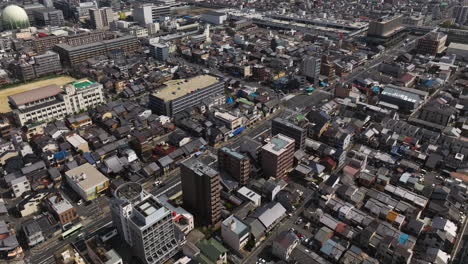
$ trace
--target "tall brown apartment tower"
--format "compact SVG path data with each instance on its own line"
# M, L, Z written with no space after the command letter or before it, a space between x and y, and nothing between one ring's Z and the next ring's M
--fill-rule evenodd
M218 165L219 169L229 173L230 176L234 178L242 185L246 185L250 175L251 169L250 159L247 156L226 147L224 147L218 150Z
M220 183L220 177L217 171L210 167L204 160L193 157L182 162L181 167L181 174L183 198L184 207L195 215L195 220L202 225L216 225L220 220L220 192L221 188Z
M291 138L287 137L282 134L277 134L276 136L272 137L269 143L263 146L261 154L262 168L264 172L264 176L267 178L271 177L278 178L284 178L289 170L293 167L294 157L294 152L295 140Z

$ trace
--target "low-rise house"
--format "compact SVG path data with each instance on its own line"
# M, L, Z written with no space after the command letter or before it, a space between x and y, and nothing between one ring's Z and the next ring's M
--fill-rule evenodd
M14 258L22 253L23 253L23 251L18 241L16 236L16 232L13 226L9 224L7 224L4 220L0 220L0 253L9 257L10 258Z
M42 231L39 225L35 220L31 219L31 220L24 221L22 225L23 234L24 232L29 247L33 247L43 242L45 239L42 233Z
M76 134L73 134L73 135L65 137L66 141L71 144L71 145L75 151L90 152L88 142L85 140L80 136Z
M218 241L213 238L212 238L208 240L203 240L199 241L196 245L200 250L200 254L197 256L197 260L202 264L209 264L213 263L218 264L222 264L227 263L227 254L228 250L221 245Z
M294 249L299 243L299 238L293 233L289 231L284 231L278 235L274 240L272 246L272 254L280 259L285 261L289 261L291 254Z
M26 176L22 176L13 180L10 182L11 186L14 196L18 198L19 197L24 193L30 191L31 191L31 186L29 181Z
M266 231L267 232L274 228L281 220L284 217L286 213L286 209L279 203L275 202L272 202L258 208L249 218L258 219L260 222L264 227Z

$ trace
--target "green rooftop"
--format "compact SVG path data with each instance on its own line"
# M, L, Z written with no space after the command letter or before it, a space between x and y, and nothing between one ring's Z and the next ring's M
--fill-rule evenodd
M80 89L88 86L94 83L94 82L89 80L86 80L82 81L78 81L72 82L72 84L75 88Z
M301 121L305 119L305 115L303 114L298 114L296 117L297 122L298 121Z
M208 240L203 240L199 241L196 245L200 250L201 261L202 260L206 263L210 263L209 261L216 263L216 262L222 254L225 254L228 250L220 243L216 240L212 238Z
M238 102L253 106L254 104L254 103L244 98L240 98L236 100L238 101Z

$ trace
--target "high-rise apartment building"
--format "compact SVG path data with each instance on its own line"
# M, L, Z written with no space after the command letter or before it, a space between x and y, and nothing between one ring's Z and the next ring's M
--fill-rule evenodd
M156 44L150 45L150 55L160 61L164 61L168 59L169 55L169 46L165 44L158 43Z
M301 66L301 73L307 77L313 79L315 84L317 85L318 83L320 73L321 65L321 58L317 57L310 56L306 56L303 60Z
M164 263L172 257L178 252L180 245L180 240L177 239L176 230L170 210L157 201L155 197L150 194L145 192L140 184L132 182L128 182L118 187L115 191L114 196L111 200L111 213L114 225L115 225L121 238L131 249L134 255L138 257L144 264L151 264Z
M65 22L64 17L64 16L61 10L51 8L49 9L44 9L34 10L33 13L35 23L40 26L63 26Z
M281 134L277 134L277 135L271 138L270 142L263 147L261 153L261 161L263 170L266 178L272 177L277 178L284 178L289 170L292 169L294 160L294 147L295 143L294 139L288 137Z
M112 8L108 7L104 8L98 8L100 9L94 8L89 10L90 16L90 20L93 28L98 30L105 29L109 28L110 24L110 23L114 21L114 14Z
M62 63L67 66L74 66L85 61L90 58L97 56L105 55L110 52L122 52L126 54L130 54L138 50L140 46L138 41L136 37L132 36L126 36L118 38L96 42L85 45L72 46L68 44L58 44L54 47L54 51L59 53Z
M453 10L453 18L455 18L455 22L463 25L464 23L465 25L468 20L468 5L457 5L459 6L455 6Z
M251 171L251 167L250 160L247 156L243 154L226 147L224 147L218 150L218 168L228 173L232 177L236 179L241 185L246 185L250 175Z
M34 63L33 65L36 76L37 77L48 74L53 73L57 73L62 71L62 67L60 62L60 58L58 54L54 52L50 51L48 51L43 54L39 55L33 57Z
M195 215L195 221L203 225L215 225L221 220L220 211L221 207L220 194L221 189L220 182L220 177L217 171L209 166L211 165L206 159L193 157L182 162L181 165L182 190L184 207L190 212Z
M297 119L298 115L294 115L287 119L282 118L278 117L272 120L272 135L282 134L295 140L295 150L303 149L305 144L305 140L307 136L308 126L308 122L306 118L302 115L300 115L301 120Z

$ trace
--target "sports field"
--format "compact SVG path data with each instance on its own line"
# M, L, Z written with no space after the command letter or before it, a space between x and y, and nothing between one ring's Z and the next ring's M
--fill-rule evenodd
M49 85L55 84L60 86L70 82L75 81L75 79L69 76L61 76L54 78L32 82L20 85L13 87L0 90L0 113L9 112L10 110L7 96L19 93Z

